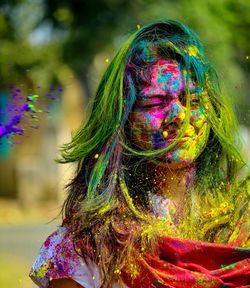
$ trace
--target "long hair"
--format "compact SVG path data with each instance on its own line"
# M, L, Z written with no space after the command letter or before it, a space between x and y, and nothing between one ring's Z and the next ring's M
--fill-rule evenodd
M76 176L68 186L68 196L64 204L64 214L70 225L75 227L76 240L81 240L88 249L82 249L83 256L89 257L99 265L106 287L110 286L114 278L119 279L121 270L124 266L126 257L134 247L143 250L153 246L154 235L158 233L172 233L165 223L163 228L151 215L143 171L140 167L140 163L154 159L159 155L173 148L179 141L185 131L190 115L190 90L185 84L186 104L187 110L186 117L181 129L174 142L164 149L143 151L137 148L131 142L127 132L129 124L128 119L136 100L138 84L142 81L151 65L155 62L157 57L176 60L181 66L182 70L194 80L204 93L197 92L210 128L207 144L200 156L196 160L196 173L193 182L194 196L189 211L189 222L195 227L193 210L199 209L202 198L208 210L222 201L225 205L236 197L236 179L239 169L243 162L236 143L237 131L237 123L227 98L220 91L217 75L204 53L203 46L197 35L186 26L179 22L171 20L162 20L148 25L133 33L121 47L105 72L95 95L91 112L87 121L73 136L71 142L63 146L61 163L78 162L78 167ZM218 226L229 222L230 216L237 211L231 204L225 210L220 210L214 217L204 218L205 212L200 216L202 228L200 234L188 232L183 232L183 237L209 240L208 231ZM219 223L215 221L220 214L224 214ZM136 177L138 185L133 184ZM154 226L152 221L157 222Z

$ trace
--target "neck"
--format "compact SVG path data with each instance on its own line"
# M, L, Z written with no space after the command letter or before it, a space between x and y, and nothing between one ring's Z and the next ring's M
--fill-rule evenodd
M192 181L195 170L195 166L189 166L184 168L178 169L171 169L166 165L162 165L151 163L147 163L147 169L150 180L154 187L154 190L156 194L169 199L177 206L183 201L186 196L187 189L190 185Z

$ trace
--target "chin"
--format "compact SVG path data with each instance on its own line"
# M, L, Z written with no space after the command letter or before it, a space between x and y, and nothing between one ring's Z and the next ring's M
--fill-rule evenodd
M194 163L194 159L182 159L181 161L177 161L172 159L166 158L168 159L159 159L159 165L167 166L169 168L174 170L186 168L190 166Z
M159 160L159 165L165 165L169 167L171 169L175 169L173 170L185 168L189 166L193 165L197 157L196 157L193 155L187 155L187 153L186 152L184 157L181 152L183 151L179 150L175 150L175 151L168 152L167 155L157 157L157 163Z

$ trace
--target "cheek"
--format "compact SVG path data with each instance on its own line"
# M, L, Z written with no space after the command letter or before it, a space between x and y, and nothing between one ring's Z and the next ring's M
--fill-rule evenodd
M178 73L176 78L170 79L172 80L167 87L167 94L173 97L177 97L175 96L180 95L184 88L184 83L180 73Z
M159 83L155 82L157 83L152 83L151 86L145 86L141 91L141 93L143 96L148 95L146 96L155 95L161 95L166 89L164 83Z
M200 108L193 110L191 113L191 122L194 127L198 129L202 129L204 126L204 124L207 124L207 121L202 108Z
M148 112L143 112L137 111L132 113L130 117L130 124L132 129L138 127L142 127L147 130L155 130L160 128L164 119L164 116L165 114L163 110L158 110L160 111Z

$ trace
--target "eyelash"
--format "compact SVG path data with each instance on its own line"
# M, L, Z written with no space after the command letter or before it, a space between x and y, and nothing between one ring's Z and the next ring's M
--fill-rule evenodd
M147 109L148 108L152 108L162 106L163 107L167 104L164 102L162 103L156 103L152 104L144 105L141 107Z
M190 101L191 105L198 105L200 102L199 97L198 99L197 94L193 93L191 93L190 96ZM179 94L179 99L183 106L184 105L186 104L186 96L183 92L180 96Z
M161 107L159 106L164 107L166 104L166 102L163 102L159 103L155 103L143 105L141 107L144 109L148 109L156 107ZM197 98L197 94L193 93L194 94L190 94L190 104L194 106L198 105L200 104L200 100L201 99ZM181 94L179 97L180 103L181 101L182 105L183 105L187 104L185 102L185 94Z
M147 109L157 107L164 107L166 103L161 103L157 104L151 104L142 106L143 109ZM199 99L193 99L195 100L191 100L191 105L199 105L200 102Z
M198 99L191 99L191 104L194 105L198 105L200 102L200 100Z

